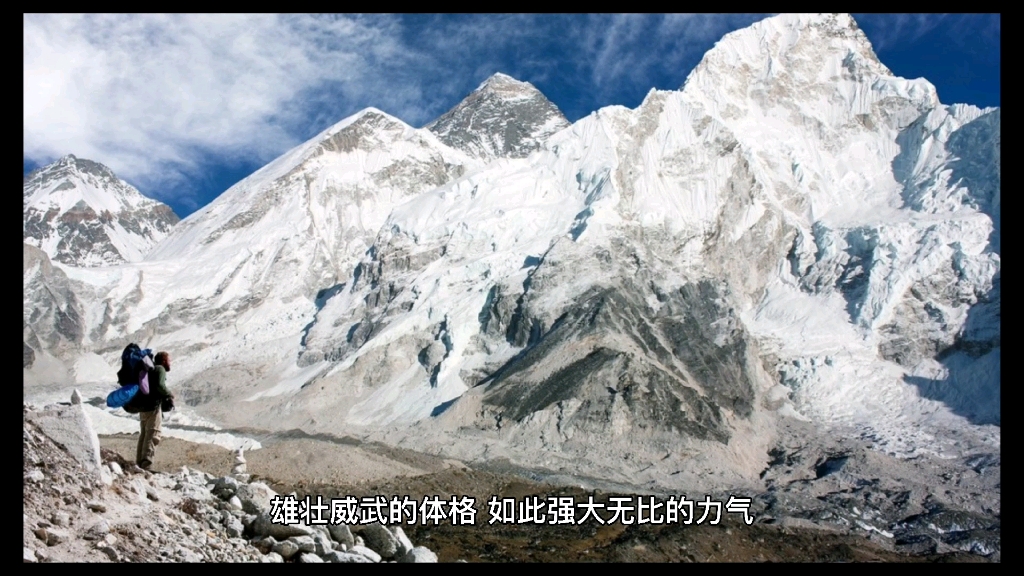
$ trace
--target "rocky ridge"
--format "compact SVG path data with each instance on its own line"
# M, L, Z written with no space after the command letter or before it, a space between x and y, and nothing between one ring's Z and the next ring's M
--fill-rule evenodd
M274 490L246 474L244 456L238 452L232 475L219 477L183 466L177 473L146 472L110 450L101 450L76 390L72 402L42 407L24 405L24 450L23 517L24 562L302 562L369 563L386 561L409 562L437 562L437 557L428 548L413 545L400 528L376 524L347 526L343 524L309 526L273 524L269 517Z

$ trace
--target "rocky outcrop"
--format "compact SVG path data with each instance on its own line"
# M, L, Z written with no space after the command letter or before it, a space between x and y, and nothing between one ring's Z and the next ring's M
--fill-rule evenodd
M361 527L365 537L354 541L346 525L317 526L276 524L269 520L270 498L277 495L264 484L243 482L232 476L218 478L186 466L176 473L148 472L99 447L98 440L82 410L81 396L75 393L76 403L54 405L41 409L25 404L23 437L24 451L24 562L323 562L438 561L431 551L412 545L401 529L374 525Z

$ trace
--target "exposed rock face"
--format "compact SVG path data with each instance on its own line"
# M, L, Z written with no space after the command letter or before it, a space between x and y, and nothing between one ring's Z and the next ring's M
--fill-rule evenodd
M44 350L53 355L57 356L76 351L82 344L86 329L84 309L64 271L53 266L46 253L27 243L23 243L24 295L23 333L25 353L25 368L31 367L36 358L36 351Z
M522 82L503 74L498 73L489 78L461 102L436 120L425 126L443 142L476 158L491 160L498 158L521 158L540 148L546 137L570 125L561 111L530 83Z
M139 261L155 243L164 238L179 219L167 205L145 197L136 189L118 178L107 166L68 154L52 164L38 169L24 179L24 241L45 251L52 259L65 264L86 267Z

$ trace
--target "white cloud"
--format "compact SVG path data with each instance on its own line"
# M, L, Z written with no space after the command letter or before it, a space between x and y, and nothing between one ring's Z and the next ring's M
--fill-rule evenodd
M572 99L575 114L584 114L603 104L622 103L625 92L644 94L653 86L678 88L690 68L722 33L757 19L741 15L577 15L350 16L210 14L75 15L31 14L24 15L24 157L41 163L69 153L105 163L124 178L146 184L148 192L191 189L180 184L195 178L202 170L224 161L259 165L366 105L378 107L414 125L422 125L447 110L488 75L500 71L528 80L549 79ZM195 202L195 198L178 198L184 204Z
M385 16L368 18L262 15L74 15L32 14L24 16L24 155L41 160L71 153L103 162L125 177L146 179L167 170L191 169L207 154L268 159L297 143L310 111L297 97L325 89L334 91L326 105L349 112L359 101L382 91L376 72L381 66L409 64L418 58L401 47L394 21ZM396 105L400 108L417 97L397 89L376 106Z
M897 45L905 46L914 42L943 22L950 15L946 14L869 14L856 16L857 20L864 30L872 44L873 49L878 53Z

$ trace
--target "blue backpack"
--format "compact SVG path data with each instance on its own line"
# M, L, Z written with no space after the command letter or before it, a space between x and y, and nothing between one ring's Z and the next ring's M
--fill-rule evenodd
M152 360L152 351L148 349L142 349L134 343L130 343L122 353L122 365L117 374L118 382L122 386L108 395L106 401L107 406L114 408L123 407L130 412L126 406L133 397L140 391L140 377L145 377L147 367L144 359L148 356ZM148 381L145 388L144 393L148 393Z

